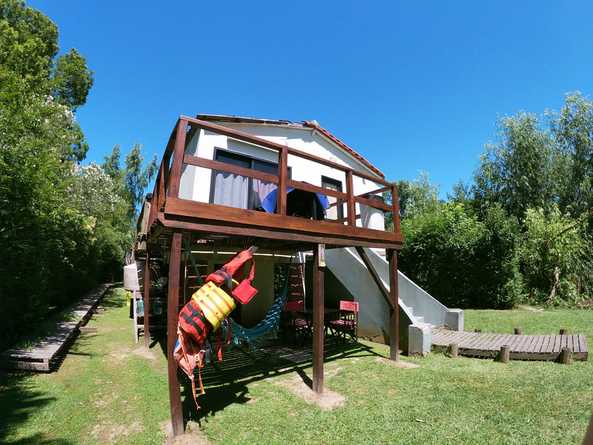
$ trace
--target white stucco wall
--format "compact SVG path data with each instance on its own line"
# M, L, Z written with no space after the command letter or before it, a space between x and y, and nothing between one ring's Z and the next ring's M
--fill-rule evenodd
M225 123L223 125L237 129L277 143L285 145L369 174L374 174L366 166L314 131L304 128L289 128L280 126ZM276 151L245 143L226 136L214 134L208 131L201 130L193 136L186 149L186 153L213 160L216 148L226 150L259 159L277 163L278 156ZM321 186L322 175L342 182L342 192L346 191L345 172L292 155L288 155L288 164L292 171L292 179ZM204 202L210 202L211 171L204 168L186 165L182 172L180 191L181 198ZM380 210L357 204L356 212L361 214L361 219L357 220L357 225L384 231L384 217ZM380 188L380 184L355 176L353 182L355 196Z

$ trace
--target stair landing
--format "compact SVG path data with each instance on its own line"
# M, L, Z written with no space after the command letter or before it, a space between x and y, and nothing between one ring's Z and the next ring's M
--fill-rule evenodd
M581 334L567 335L510 335L503 334L454 331L443 328L432 328L432 350L445 350L452 342L458 345L459 354L464 356L486 358L496 358L502 346L508 345L510 349L510 358L517 360L528 360L551 361L558 359L563 348L571 348L574 360L586 361L588 357L588 350L586 336Z

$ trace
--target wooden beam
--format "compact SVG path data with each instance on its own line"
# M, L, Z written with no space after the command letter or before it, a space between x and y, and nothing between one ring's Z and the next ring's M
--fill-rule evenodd
M320 193L343 200L347 200L349 196L345 193L334 190L313 185L306 182L300 181L289 180L288 183L289 186L294 188L311 192L316 193Z
M399 361L399 301L398 278L397 251L388 248L387 255L389 264L390 298L392 302L392 309L390 312L390 323L389 327L390 345L390 360Z
M381 294L389 306L392 311L395 307L393 301L390 295L390 291L386 288L377 271L372 263L363 247L357 246L356 250L372 277L374 282L375 282L381 293Z
M354 200L353 179L353 175L352 171L348 171L346 174L347 201L347 222L349 226L356 226L356 205Z
M372 195L376 195L387 191L391 191L392 187L392 184L390 184L374 190L367 192L363 193L357 196L365 197L368 197Z
M147 247L144 268L143 280L144 302L144 339L145 347L149 347L150 341L150 320L149 322L150 314L150 285L151 281L150 270L150 252Z
M287 147L283 147L279 152L278 157L278 172L279 176L277 194L277 213L280 215L286 215L287 209L287 193L288 171L288 151Z
M324 269L321 264L321 258L325 254L319 251L325 249L325 245L319 244L313 251L314 260L313 265L313 377L312 388L315 393L323 393L324 377Z
M173 158L169 176L167 196L170 197L177 198L179 194L181 172L184 158L185 147L187 128L187 121L181 118L178 123L175 139L175 146L173 154Z
M383 231L365 228L346 226L324 221L312 220L298 217L273 214L251 210L176 198L168 198L165 207L166 218L180 216L215 221L218 225L223 221L228 223L239 224L246 226L256 226L267 229L276 229L302 232L318 236L323 236L327 235L339 238L382 242L386 244L390 243L399 244L401 239L401 234L388 231ZM237 228L237 234L240 234L240 228Z
M355 202L386 211L392 211L392 206L390 206L386 204L382 201L375 199L364 198L360 196L355 196L354 198Z
M242 167L227 163L208 159L190 155L184 155L184 163L191 165L230 173L242 176L249 177L276 184L279 182L278 177L272 174L267 173L248 168Z
M179 232L175 232L172 237L170 253L168 283L167 326L167 341L168 373L169 393L171 417L172 428L174 436L182 434L184 429L181 399L177 365L173 355L175 345L177 338L177 322L178 314L181 253L182 234Z
M209 234L233 236L242 238L249 237L261 238L269 240L290 241L302 246L304 250L311 249L312 245L323 243L332 247L346 247L359 246L379 248L401 248L400 244L391 242L354 239L338 235L320 234L309 234L301 232L267 228L259 228L251 226L241 226L220 221L197 219L188 222L186 217L177 219L174 215L165 215L161 212L158 217L159 224L150 234L149 242L154 242L165 228L190 232L201 232L205 237ZM337 225L334 221L328 224Z

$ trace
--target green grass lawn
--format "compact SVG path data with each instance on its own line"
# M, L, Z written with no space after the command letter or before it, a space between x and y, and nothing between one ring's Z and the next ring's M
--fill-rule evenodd
M200 433L212 443L294 443L501 444L580 443L593 407L593 363L579 362L568 366L552 363L515 361L507 365L487 360L462 358L450 359L441 354L432 354L426 358L403 358L421 366L415 369L397 369L376 358L389 354L386 346L364 343L347 355L326 363L326 387L346 397L345 406L329 411L323 411L297 397L281 384L298 377L297 370L267 377L253 372L248 379L212 386L200 400L206 415L199 420ZM104 302L105 311L94 316L88 326L97 330L81 334L57 373L41 375L4 375L0 377L0 443L16 444L35 443L58 444L97 443L161 444L165 442L169 411L165 358L158 343L148 352L134 343L123 292L113 291ZM536 312L525 310L503 311L466 310L466 329L480 328L484 331L511 332L513 327L522 327L525 333L557 333L560 327L587 334L589 345L593 344L593 310L562 310ZM310 376L310 368L303 369Z

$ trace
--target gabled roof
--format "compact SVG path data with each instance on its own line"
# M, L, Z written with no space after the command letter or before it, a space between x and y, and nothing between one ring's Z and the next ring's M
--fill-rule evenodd
M287 120L283 120L265 119L230 115L198 114L195 118L207 121L254 124L261 125L268 125L281 126L289 128L306 129L310 129L317 132L325 138L337 146L371 170L374 173L384 179L385 175L365 158L352 148L321 126L314 120L309 121L295 122Z

